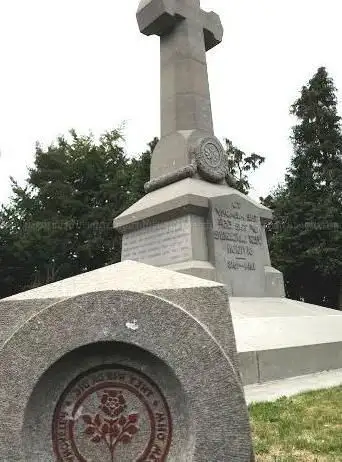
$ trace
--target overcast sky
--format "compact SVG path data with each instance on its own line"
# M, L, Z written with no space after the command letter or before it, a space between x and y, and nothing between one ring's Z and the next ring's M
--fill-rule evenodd
M126 122L126 150L131 155L138 154L155 135L159 135L159 41L157 37L145 37L138 32L135 15L139 0L0 0L0 152L0 202L6 201L9 194L9 174L22 183L33 160L35 141L48 143L73 127L86 134L90 129L97 134ZM341 28L342 0L202 0L202 8L214 10L220 14L225 30L224 42L208 53L208 64L216 135L220 138L229 137L240 149L265 155L266 163L253 178L252 196L266 195L283 178L291 156L290 131L293 121L289 115L289 107L298 95L301 88L321 65L325 65L335 81L336 86L342 90Z

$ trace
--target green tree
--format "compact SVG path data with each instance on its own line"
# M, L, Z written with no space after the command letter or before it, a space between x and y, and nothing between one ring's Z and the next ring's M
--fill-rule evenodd
M254 153L248 155L234 146L230 140L226 138L225 141L225 145L226 153L228 157L228 161L230 176L227 180L233 186L244 194L248 194L250 188L249 175L260 167L264 163L265 158ZM135 200L138 200L144 193L144 185L149 180L150 174L150 163L153 152L159 140L156 136L148 145L148 149L137 158L132 160L132 172L130 190Z
M131 177L131 163L124 153L120 131L114 130L103 134L97 142L92 135L80 137L75 131L71 131L69 138L61 137L45 150L37 144L34 167L29 172L26 188L20 188L13 180L11 204L2 210L0 221L0 259L0 294L3 296L100 267L120 260L121 246L121 236L112 229L112 219L132 204L137 197L131 198L129 192ZM136 164L134 170L137 176L138 167Z
M0 210L0 298L17 292L65 278L109 264L120 261L121 247L121 237L112 227L112 219L145 195L144 184L149 180L151 156L159 138L155 138L149 143L146 151L136 158L129 159L124 153L122 136L119 130L108 131L97 140L91 135L82 137L72 130L69 137L60 137L46 149L37 144L34 167L30 169L26 184L23 189L12 179L12 198L10 204ZM249 170L255 170L261 162L252 156L249 157L232 146L233 150L231 167L235 166L240 173L240 189L247 193L249 185L246 175Z
M248 194L250 189L249 174L257 169L265 162L265 158L257 154L253 153L248 155L233 145L233 144L230 140L226 138L225 141L225 148L228 159L229 171L232 178L227 178L229 184L237 189L244 194Z
M321 67L307 85L302 88L301 95L291 108L291 112L298 120L292 131L294 154L283 185L276 190L274 194L264 199L263 203L274 210L274 220L269 229L271 257L274 265L279 267L284 273L287 293L289 297L324 306L341 307L342 255L342 133L337 108L336 90L332 80L328 75L326 69Z
M151 158L154 150L159 140L156 136L152 141L148 143L148 149L141 154L138 158L134 158L131 160L130 169L131 172L130 177L130 184L129 189L130 193L130 197L133 203L140 199L145 193L144 186L150 179L150 168Z

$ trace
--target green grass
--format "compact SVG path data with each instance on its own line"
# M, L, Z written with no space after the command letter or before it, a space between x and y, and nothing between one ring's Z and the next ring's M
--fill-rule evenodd
M272 403L257 403L249 406L257 462L319 462L342 461L342 386L336 388L306 393L289 398L282 398Z

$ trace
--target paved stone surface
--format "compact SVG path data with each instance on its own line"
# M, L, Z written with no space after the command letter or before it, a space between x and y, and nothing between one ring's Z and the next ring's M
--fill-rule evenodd
M230 302L239 356L241 376L244 384L264 382L328 370L342 368L342 313L338 311L283 298L231 297Z
M276 381L263 384L251 385L244 387L246 399L248 404L255 402L274 401L281 397L289 397L301 393L309 391L323 389L342 385L342 369L338 369L336 370L323 372Z
M286 298L270 297L232 297L231 300L233 313L235 318L277 317L318 316L341 316L342 314L340 311L331 309L324 307Z
M232 297L230 300L238 347L238 351L259 351L325 343L342 342L342 312L287 299L273 298L246 298Z

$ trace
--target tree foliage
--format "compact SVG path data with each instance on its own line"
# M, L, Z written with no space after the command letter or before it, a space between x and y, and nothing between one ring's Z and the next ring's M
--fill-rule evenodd
M81 136L72 129L68 137L60 137L46 149L37 144L34 165L30 170L26 184L23 189L12 178L12 196L10 204L0 210L0 298L15 293L91 270L120 261L121 249L121 237L112 227L113 218L144 196L144 184L149 180L151 155L159 139L155 137L148 145L146 151L136 158L129 158L125 155L122 135L118 129L104 133L97 141L93 135ZM243 176L249 171L248 165L254 165L251 169L257 168L257 161L246 159L244 154L237 150L233 157L237 163L236 169L242 168ZM246 176L240 177L242 186L245 192L250 187Z
M230 175L232 176L234 181L233 186L237 189L244 194L248 194L250 187L249 177L250 173L258 169L264 162L265 158L257 154L253 153L248 155L233 145L232 141L226 138L225 141L225 147L226 153L228 157L228 163Z
M342 133L337 108L336 89L325 68L320 68L308 84L302 88L301 95L292 106L291 113L299 120L292 130L292 139L294 154L283 185L262 202L274 210L274 220L269 229L272 263L284 272L287 292L289 297L306 301L310 303L337 308L341 302L339 298L341 291L342 269Z
M143 193L142 186L149 178L149 162L153 142L141 157L132 161L128 159L124 152L121 133L117 130L106 132L96 141L93 135L81 136L72 130L69 137L60 137L45 150L37 144L34 167L30 169L26 187L21 189L12 179L12 199L10 205L2 209L0 217L0 295L3 296L87 271L112 263L120 261L121 247L121 237L112 227L113 218L135 202Z
M144 187L145 183L149 181L150 177L150 166L152 154L159 140L156 136L152 141L148 143L148 149L141 154L137 159L133 158L130 165L130 187L131 201L135 202L144 196L145 192Z

